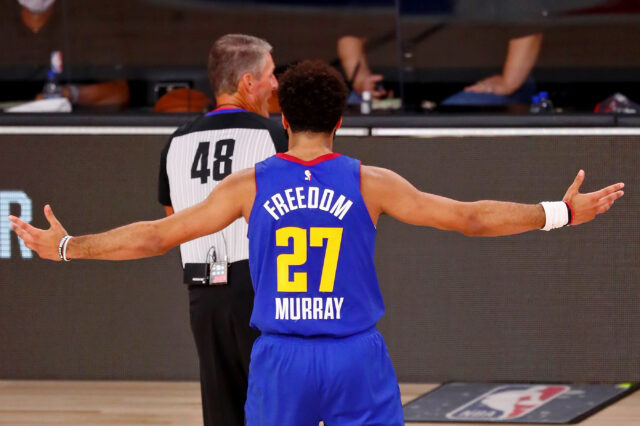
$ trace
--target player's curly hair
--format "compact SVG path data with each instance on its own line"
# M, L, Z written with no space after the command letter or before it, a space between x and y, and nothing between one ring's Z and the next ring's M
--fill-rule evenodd
M332 67L320 60L305 60L289 68L279 79L278 98L283 114L289 123L293 132L307 131L321 133L331 133L344 112L348 93L347 87L341 75Z

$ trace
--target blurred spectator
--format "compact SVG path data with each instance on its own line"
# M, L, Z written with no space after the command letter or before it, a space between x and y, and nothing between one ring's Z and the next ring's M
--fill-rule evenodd
M537 62L543 37L541 33L536 33L513 38L508 43L506 56L501 74L490 76L464 88L464 90L449 97L443 101L441 105L503 105L523 103L529 103L536 90L535 83L529 74ZM369 67L365 53L365 39L347 34L338 40L338 57L349 86L352 90L349 100L349 104L360 103L360 94L365 91L370 91L373 99L378 99L386 96L387 92L381 85L383 78L382 74L373 74Z
M530 74L537 61L543 38L541 32L511 39L508 44L507 53L501 74L493 75L468 86L462 91L449 97L442 102L443 105L502 105L522 103L529 103L536 90L535 84ZM338 56L349 85L352 90L349 103L360 103L359 95L365 91L370 91L374 100L384 97L388 94L381 85L384 76L377 74L373 74L369 68L365 53L365 39L348 35L340 38L337 44Z
M385 97L388 94L381 84L384 77L380 74L372 74L367 61L365 53L365 47L366 39L350 35L340 37L337 43L337 53L347 81L348 87L359 96L365 91L371 92L372 98L377 99ZM348 102L350 103L360 103L359 102Z
M110 107L123 108L128 106L130 97L129 88L127 81L123 79L94 84L72 85L74 84L66 85L61 87L61 95L70 100L72 104L81 106ZM44 95L40 94L35 98L42 99Z
M441 105L502 105L522 103L529 103L536 90L535 84L530 74L537 61L541 46L543 37L542 33L537 33L511 39L508 44L507 54L501 74L494 75L481 80L467 87L462 91L449 97L443 101Z
M55 0L17 0L21 6L21 17L22 21L33 33L37 33L45 25L52 13Z
M83 106L93 106L123 108L129 104L130 98L129 84L123 79L93 84L75 85L70 85L62 86L61 91L62 96L70 100L72 104ZM17 0L21 8L21 19L25 26L35 34L39 32L49 20L54 10L55 0ZM35 99L40 99L43 97L40 93Z

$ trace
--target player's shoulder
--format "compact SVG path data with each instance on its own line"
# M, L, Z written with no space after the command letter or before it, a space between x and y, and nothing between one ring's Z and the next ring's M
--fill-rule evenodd
M388 169L380 167L368 165L362 165L360 170L363 187L380 188L384 187L389 184L391 184L402 178L396 173Z
M365 174L373 176L378 176L383 175L389 172L390 172L390 170L385 168L364 164L361 165L361 170L363 174Z

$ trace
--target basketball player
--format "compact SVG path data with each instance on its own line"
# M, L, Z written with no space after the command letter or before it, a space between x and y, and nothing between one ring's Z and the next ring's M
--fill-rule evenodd
M282 127L268 119L268 100L277 87L271 53L272 47L265 41L256 37L239 34L228 34L215 41L209 53L208 74L217 105L216 109L177 130L163 151L159 179L159 202L165 206L168 215L185 209L204 200L225 177L233 172L254 166L258 162L287 149L287 135ZM260 333L249 326L254 296L249 269L248 254L247 223L239 218L222 231L184 243L180 245L185 284L189 285L190 324L198 352L204 425L241 426L245 424L244 407L247 391L249 362L252 345ZM212 285L204 278L208 258L215 256L217 260L228 259L229 265L226 284Z
M44 210L51 227L42 231L10 215L16 233L43 258L59 261L78 258L109 259L130 259L162 254L174 245L220 230L241 216L249 222L251 273L256 294L251 324L263 333L253 346L246 409L247 425L317 425L320 419L327 424L354 425L403 425L399 388L383 340L375 327L384 310L373 263L373 251L377 220L384 213L404 222L479 236L497 236L585 223L604 212L622 195L622 182L585 195L578 192L585 175L581 170L561 201L531 205L494 201L461 202L420 191L391 170L360 165L359 161L332 152L333 134L340 125L347 94L346 86L338 73L324 63L305 61L288 70L280 80L278 95L283 112L283 123L289 134L289 150L257 164L255 168L232 174L217 186L205 201L161 220L135 223L96 235L70 237L47 205Z

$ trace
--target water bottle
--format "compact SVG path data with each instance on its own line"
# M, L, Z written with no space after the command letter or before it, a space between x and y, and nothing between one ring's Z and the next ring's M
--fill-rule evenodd
M372 95L370 91L363 91L361 97L362 95L362 100L360 106L360 110L361 114L367 115L371 113L372 109Z
M62 53L59 51L52 51L50 55L50 69L47 74L47 76L42 92L44 98L59 98L62 96L61 91L61 87L58 82L58 76L62 71Z
M47 73L47 78L43 87L42 93L44 98L47 99L54 98L58 98L62 97L61 88L57 80L57 73L52 70Z
M553 105L550 99L549 100L548 92L541 92L539 93L540 101L540 112L543 113L551 113L555 112Z
M532 97L532 101L530 107L530 113L534 114L538 114L541 112L540 97L536 95Z

